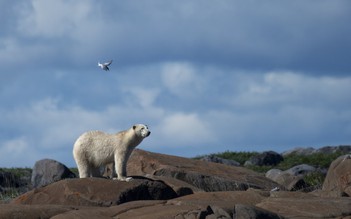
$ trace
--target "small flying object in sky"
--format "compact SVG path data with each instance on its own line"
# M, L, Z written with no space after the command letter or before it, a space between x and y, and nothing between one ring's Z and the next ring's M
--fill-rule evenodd
M109 67L108 67L112 62L112 60L108 61L110 62L106 62L102 64L103 63L98 62L98 66L102 68L100 69L106 70L104 71L109 71Z

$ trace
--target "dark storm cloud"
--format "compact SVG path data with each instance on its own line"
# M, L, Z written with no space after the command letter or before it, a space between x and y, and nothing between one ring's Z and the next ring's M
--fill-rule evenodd
M126 128L135 122L147 123L154 134L141 145L145 149L184 156L191 156L228 150L284 150L294 146L320 146L350 143L351 124L350 87L351 75L349 58L351 54L350 38L351 2L347 0L289 1L272 0L268 1L234 0L209 1L182 0L178 1L157 0L123 1L70 0L62 1L22 1L0 2L0 72L1 76L0 85L0 166L12 166L15 159L20 166L30 166L38 159L50 157L75 166L71 155L72 143L82 131L97 129L112 132ZM96 63L114 59L109 72L102 71Z
M21 54L27 55L26 50L32 54L30 61L40 61L52 65L51 59L62 66L82 67L92 60L102 56L119 58L120 65L135 65L173 60L212 65L227 66L231 68L265 70L286 69L326 74L346 74L351 67L348 59L351 55L351 28L347 21L351 19L351 3L347 1L263 1L222 1L218 2L208 1L154 1L125 2L121 1L106 1L102 2L88 1L87 3L73 2L68 6L58 3L54 5L34 0L32 5L22 4L18 9L21 15L13 15L6 13L9 17L4 24L8 28L17 22L17 26L18 35L11 35L21 48ZM34 50L39 54L36 60ZM14 6L9 10L14 11ZM45 18L51 16L50 20Z
M278 69L289 69L327 74L330 70L337 74L345 74L350 69L351 65L347 59L351 54L351 45L349 37L351 33L351 27L345 21L351 19L351 3L347 1L267 1L263 2L249 1L223 1L214 3L209 1L186 1L168 4L161 1L156 1L152 4L142 1L137 4L126 3L114 5L109 12L116 9L116 16L109 20L110 32L115 37L114 48L124 62L147 62L171 60L185 60L201 64L224 65L238 68L267 70Z

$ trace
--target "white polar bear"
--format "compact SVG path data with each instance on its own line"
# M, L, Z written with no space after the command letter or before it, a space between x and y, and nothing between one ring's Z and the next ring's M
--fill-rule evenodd
M146 125L141 124L137 124L130 128L130 129L119 132L115 134L109 134L99 131L92 131L82 134L76 141L73 148L73 155L77 165L80 178L93 177L101 177L100 168L110 163L114 162L117 179L123 181L127 181L131 180L131 177L126 177L126 167L128 159L134 148L139 145L144 138L148 137L151 133Z

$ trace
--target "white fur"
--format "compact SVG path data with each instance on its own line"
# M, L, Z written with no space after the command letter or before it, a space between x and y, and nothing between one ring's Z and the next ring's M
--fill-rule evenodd
M78 168L80 178L93 177L101 177L100 168L109 163L114 162L118 181L119 180L128 181L132 179L126 176L126 166L129 157L134 148L140 144L143 139L150 135L150 132L147 126L142 124L137 124L127 130L119 132L115 134L109 134L99 131L92 131L82 134L76 141L73 148L73 155Z

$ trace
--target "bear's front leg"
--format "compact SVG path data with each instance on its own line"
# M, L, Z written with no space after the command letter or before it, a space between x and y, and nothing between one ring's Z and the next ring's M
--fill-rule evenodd
M132 180L132 177L126 177L126 169L127 159L126 161L125 156L124 156L119 155L115 156L115 169L117 176L117 178L113 178L114 180L127 181L127 182Z

